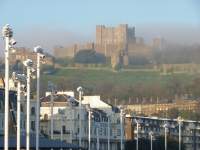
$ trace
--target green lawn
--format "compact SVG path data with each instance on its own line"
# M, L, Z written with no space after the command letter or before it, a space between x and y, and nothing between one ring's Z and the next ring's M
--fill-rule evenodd
M62 79L64 80L82 82L80 83L88 85L93 84L99 84L103 82L112 83L116 84L117 85L127 85L127 86L139 83L151 84L158 83L163 85L173 78L176 78L182 82L186 84L192 81L198 75L192 74L194 75L186 74L166 75L162 75L161 76L159 72L151 71L128 71L114 72L110 70L97 70L71 69L59 69L55 74L51 75L43 75L43 79L44 81L51 80L56 83L57 81Z

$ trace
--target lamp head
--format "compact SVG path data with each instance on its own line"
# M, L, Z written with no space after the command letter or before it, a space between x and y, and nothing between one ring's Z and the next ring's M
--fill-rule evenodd
M34 47L34 52L37 53L43 54L43 48L42 50L41 46L38 46Z
M18 74L15 72L13 72L12 75L13 80L16 81L23 83L26 83L26 76L23 74Z
M21 86L22 91L26 91L26 86L27 85L23 84Z
M163 126L164 128L168 128L169 126L169 125L166 121Z
M153 131L150 131L149 134L151 136L153 136Z
M77 89L77 92L82 92L82 90L83 90L81 86L80 85Z
M13 35L13 33L12 29L11 29L9 24L7 24L3 27L2 32L3 37L10 37L10 39Z
M33 61L30 59L28 59L24 61L23 64L27 67L32 67L33 65Z
M44 54L40 54L40 58L43 59L46 57Z
M12 46L17 44L17 43L12 37L9 42L10 46L11 44Z
M31 73L35 73L36 72L36 68L35 70L32 66L31 69Z

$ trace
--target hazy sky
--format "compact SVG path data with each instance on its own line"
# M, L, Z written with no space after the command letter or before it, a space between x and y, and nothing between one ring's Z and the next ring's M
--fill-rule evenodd
M0 27L8 23L12 26L17 41L19 46L24 46L31 47L38 44L48 48L52 47L54 45L68 45L69 43L78 42L91 41L95 39L95 26L98 24L103 24L111 26L114 26L125 23L136 27L136 35L145 37L147 39L157 36L161 36L173 41L178 41L184 43L200 42L200 0L0 0ZM0 47L2 50L2 40L0 40Z

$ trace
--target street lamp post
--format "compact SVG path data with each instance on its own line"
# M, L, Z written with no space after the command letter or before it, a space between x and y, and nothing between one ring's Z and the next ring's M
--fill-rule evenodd
M98 124L96 128L97 140L97 150L99 150L100 146L99 148L99 129L100 125Z
M153 132L151 130L149 134L150 136L151 145L149 146L151 146L151 150L153 150Z
M53 127L54 129L53 124L53 100L54 88L54 84L52 82L48 81L48 88L51 92L51 93L50 97L51 95L50 106L51 117L50 124L50 132L51 138L52 140L54 135L52 134L54 134L53 131Z
M29 59L28 59L22 63L24 63L24 64L27 68L27 107L26 111L27 109L26 118L27 119L26 122L27 120L26 125L26 150L30 150L30 84L31 72L33 72L34 71L32 67L33 65L33 61Z
M82 139L82 129L81 116L82 102L82 95L83 91L82 87L78 87L77 90L79 93L79 147L83 146L82 145L81 143Z
M15 83L16 82L17 84L17 150L20 150L20 146L21 148L20 144L21 138L20 140L21 134L21 116L20 118L21 112L21 90L22 84L26 82L26 76L23 74L16 74L14 71L12 77Z
M190 132L191 137L192 136L192 140L191 141L193 145L193 149L196 150L197 149L196 144L196 130L195 132L196 128L196 124L193 122L191 122L190 124L189 122L188 129ZM193 135L191 135L191 134L192 134Z
M4 26L2 30L2 33L5 40L5 53L4 51L5 55L5 101L4 118L4 150L8 150L8 146L9 130L9 52L12 45L16 44L16 42L12 39L13 33L13 32L9 25L8 24Z
M19 82L17 82L17 150L20 150L20 140L21 142L20 138L21 134L20 136L20 129L21 127L20 120L21 122L20 118L20 114L21 108L20 110L21 104L20 100L21 102L21 89L20 91L21 87L21 83Z
M164 127L165 131L165 150L167 150L167 134L168 128L169 126L167 122L166 122L163 127Z
M123 142L124 136L123 123L124 123L123 120L123 114L124 116L123 112L123 108L120 108L120 129L121 133L120 136L121 134L120 145L120 149L123 150Z
M179 127L179 150L181 150L181 129L182 123L183 121L181 117L178 117L177 119Z
M43 49L39 46L38 46L34 48L34 52L37 53L37 94L36 109L37 109L36 112L36 150L39 150L39 140L40 124L40 60L41 58L44 59Z
M90 105L87 105L86 108L88 112L88 150L91 150L91 118L94 118L94 116L90 107Z
M88 150L91 150L91 112L90 107L88 113L89 113L88 116Z
M107 116L108 120L108 126L107 131L108 129L108 150L110 150L110 116L109 115Z
M60 138L62 142L63 140L63 122L64 120L63 119L64 115L62 113L60 116L61 121L60 119L61 123L61 129L60 127L61 137Z
M137 129L136 133L137 132L136 145L136 150L138 150L139 144L139 126L141 122L141 120L140 119L136 119L134 120L136 124L136 131Z

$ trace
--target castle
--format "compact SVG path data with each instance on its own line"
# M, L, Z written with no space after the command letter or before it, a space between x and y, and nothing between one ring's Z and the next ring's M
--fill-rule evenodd
M129 64L129 58L133 56L141 56L150 57L151 53L152 47L144 44L144 40L141 38L136 38L135 33L135 27L130 27L126 24L121 24L116 27L107 27L104 25L97 25L96 28L96 39L95 43L87 43L83 45L76 44L72 46L68 47L55 47L54 50L54 56L57 57L69 57L73 58L76 54L78 52L82 50L88 49L92 49L99 53L103 54L107 57L110 57L112 66L114 66L119 63L121 63L125 66Z

